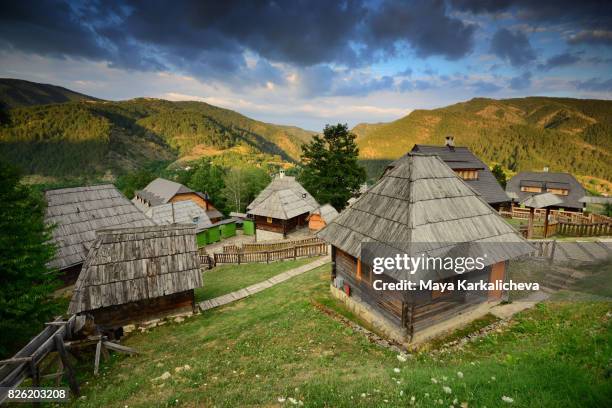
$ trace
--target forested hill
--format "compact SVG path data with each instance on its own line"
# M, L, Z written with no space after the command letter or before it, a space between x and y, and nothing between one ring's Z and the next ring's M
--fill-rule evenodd
M42 84L23 80L6 78L0 78L0 108L8 109L12 108L39 105L69 102L71 101L94 100L98 100L96 98L76 92L70 90L62 87L48 84Z
M300 145L312 138L312 133L296 127L274 125L254 120L233 111L216 107L202 102L173 102L157 99L141 98L132 100L116 102L93 100L14 108L6 111L0 119L0 156L18 165L27 173L54 176L88 176L133 169L154 161L178 159L184 157L197 158L201 151L221 151L238 146L245 146L249 148L244 150L276 155L285 160L297 160L300 155Z
M540 170L547 165L551 171L567 171L580 175L590 175L612 181L612 101L540 97L500 100L478 98L435 110L416 110L401 119L386 124L370 126L358 125L358 143L362 159L374 167L399 156L410 150L415 143L442 145L446 135L454 135L456 145L467 146L488 163L499 163L511 171Z

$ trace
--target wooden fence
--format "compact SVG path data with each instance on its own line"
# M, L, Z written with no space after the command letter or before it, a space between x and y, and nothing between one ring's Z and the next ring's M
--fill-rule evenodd
M221 264L262 263L267 263L289 259L295 259L303 257L312 257L328 254L328 248L327 244L323 242L313 243L293 246L293 247L262 251L250 252L239 252L217 253L213 254L215 264Z
M612 218L607 216L593 213L586 215L584 213L568 211L550 210L550 214L554 221L569 223L591 224L600 223L607 223L612 224ZM506 218L527 219L529 218L529 208L524 208L514 207L511 211L501 210L500 209L499 214ZM534 220L543 220L545 215L545 209L535 209L534 214Z
M579 223L568 223L562 222L558 224L557 232L562 235L571 236L583 237L594 236L599 236L612 235L612 224L606 223L583 224Z
M298 246L318 243L322 243L323 241L315 236L307 238L292 240L287 240L270 242L252 243L244 243L242 247L235 245L229 245L223 246L223 253L250 252L254 252L271 251L291 248Z
M0 404L6 401L9 389L15 389L27 378L31 378L33 387L40 387L42 380L51 379L56 379L56 387L64 375L66 376L73 395L78 396L80 391L74 368L68 357L68 352L77 357L76 350L87 346L96 346L94 361L94 374L97 375L101 356L108 358L108 349L134 355L137 351L128 347L108 341L107 337L99 333L93 336L85 336L81 331L86 325L86 317L73 315L66 320L59 318L52 322L47 323L44 329L10 359L0 361ZM50 369L55 361L59 362L57 372L44 375L44 371ZM49 363L42 367L43 363L51 353L56 353L54 358L49 357Z

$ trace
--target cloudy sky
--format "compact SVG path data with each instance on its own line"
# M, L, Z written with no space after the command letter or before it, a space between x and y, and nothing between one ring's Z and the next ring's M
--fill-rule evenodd
M144 96L178 100L199 100L235 110L261 120L320 130L325 123L346 122L350 123L387 121L399 118L414 109L439 107L478 96L500 98L540 95L612 99L612 1L521 0L335 1L202 1L40 1L20 0L0 3L0 76L56 84L100 98L116 100Z

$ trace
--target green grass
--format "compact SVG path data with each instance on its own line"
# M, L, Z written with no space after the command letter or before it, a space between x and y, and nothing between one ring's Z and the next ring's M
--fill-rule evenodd
M277 262L268 264L258 263L254 263L239 265L228 265L220 266L208 271L203 274L204 286L203 288L196 289L195 294L196 302L199 302L229 293L263 281L281 273L314 261L318 258L304 258L293 261Z
M110 362L104 363L101 376L96 379L91 374L91 361L79 371L85 399L73 401L73 405L97 407L116 406L213 406L222 407L255 406L280 406L277 397L302 399L305 407L350 407L409 406L411 396L415 397L415 406L435 406L439 398L447 408L456 397L458 403L467 402L470 407L491 407L506 406L501 396L512 397L516 407L603 407L612 404L612 382L609 377L612 342L610 327L610 305L605 303L563 303L543 304L517 316L514 323L500 333L493 333L451 354L430 355L422 353L404 363L398 361L395 353L370 343L362 336L319 311L312 303L312 299L329 296L329 265L325 265L244 300L191 318L180 324L169 324L127 338L125 344L139 350L141 354L135 357L113 356ZM151 381L167 371L173 375L164 382ZM190 365L191 370L177 373L175 367ZM443 385L451 388L451 395L443 391Z

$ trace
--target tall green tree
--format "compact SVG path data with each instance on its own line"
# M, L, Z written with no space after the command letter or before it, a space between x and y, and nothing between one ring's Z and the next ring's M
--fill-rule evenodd
M224 186L224 176L225 172L223 168L212 163L210 159L204 158L198 162L194 166L192 174L188 182L184 183L193 190L208 194L214 206L221 211L226 213L225 204L225 199L222 193Z
M298 179L303 185L315 198L320 204L329 203L338 210L343 209L351 197L358 193L360 187L366 180L366 173L364 168L359 165L358 160L359 151L355 142L356 136L349 131L347 124L339 124L335 125L326 125L322 136L318 135L314 136L311 142L302 146L302 157L303 167Z
M0 329L0 356L4 356L15 351L26 343L29 338L41 330L44 322L58 312L58 303L53 301L51 297L52 292L57 286L57 273L46 266L54 255L54 247L50 243L50 230L44 224L45 204L41 194L20 183L20 176L14 168L0 160Z
M228 208L232 211L243 212L247 209L245 208L270 181L270 177L266 171L260 168L254 167L234 167L228 172L224 178L224 182L225 186L222 192L226 200Z
M501 185L504 190L506 187L507 180L506 175L501 165L497 164L491 169L491 171L497 180L500 185Z

